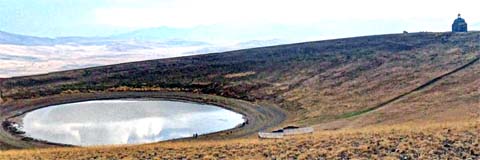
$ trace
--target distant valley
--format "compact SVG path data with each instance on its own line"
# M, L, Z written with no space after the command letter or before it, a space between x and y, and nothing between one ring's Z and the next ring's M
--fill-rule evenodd
M191 37L184 37L190 40L181 39L181 34L171 35L164 30L160 31L152 29L150 30L144 30L106 37L64 37L54 38L38 37L15 34L0 31L0 77L4 78L9 77L32 75L67 70L106 65L129 62L163 58L175 57L234 50L267 46L289 43L288 41L278 39L254 40L242 42L220 43L215 43L195 40Z

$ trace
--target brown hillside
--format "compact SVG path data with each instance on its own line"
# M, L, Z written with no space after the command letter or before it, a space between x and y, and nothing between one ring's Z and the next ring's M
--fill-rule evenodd
M5 99L16 100L58 94L68 90L77 90L81 92L101 91L124 86L128 88L158 88L164 91L180 91L212 94L251 101L266 101L275 103L295 115L290 122L305 125L315 124L354 116L368 111L400 95L408 93L425 83L472 61L480 55L479 44L480 32L462 34L444 33L422 33L372 36L303 43L186 57L155 60L115 65L33 76L8 79L2 82L1 89ZM478 114L463 114L467 111L475 111L474 107L479 107L478 73L478 61L469 66L413 94L397 100L394 104L385 106L374 121L408 121L417 119L451 119L455 117L472 118Z

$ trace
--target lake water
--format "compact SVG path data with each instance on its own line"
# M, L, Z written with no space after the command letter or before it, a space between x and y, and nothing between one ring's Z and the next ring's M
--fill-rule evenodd
M215 106L195 103L172 101L136 100L99 100L95 101L90 101L52 106L35 110L26 114L23 120L23 129L28 137L51 142L84 146L119 144L134 144L154 142L185 137L190 137L194 134L205 134L230 129L244 122L243 115Z

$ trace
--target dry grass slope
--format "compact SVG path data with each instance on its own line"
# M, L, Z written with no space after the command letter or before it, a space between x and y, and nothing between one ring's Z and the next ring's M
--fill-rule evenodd
M479 159L480 77L480 32L463 33L417 33L361 37L294 44L203 55L129 63L8 79L0 80L0 91L5 102L0 102L1 114L22 110L22 104L28 104L32 100L52 97L75 96L87 93L124 93L128 91L168 93L177 92L202 93L249 101L255 104L272 104L280 107L289 115L283 125L314 126L318 131L311 135L275 140L259 140L254 138L220 141L167 142L155 144L135 146L87 148L61 148L19 151L7 151L0 154L4 158L42 158L46 159L65 158L87 159L92 158L111 159L121 158L212 159L292 159L339 159L346 158L373 159L443 159L451 157L462 159Z
M480 159L480 123L475 121L460 123L448 123L444 124L430 123L425 127L421 127L417 124L408 124L389 126L368 127L363 129L319 132L309 135L300 136L277 140L240 139L236 140L216 141L170 142L137 146L96 147L88 148L56 148L33 150L13 150L0 153L0 159L448 159Z

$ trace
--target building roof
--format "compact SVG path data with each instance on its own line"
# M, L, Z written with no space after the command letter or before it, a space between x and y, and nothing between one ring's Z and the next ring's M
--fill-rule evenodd
M455 18L454 24L458 24L465 23L467 22L462 18L461 19L461 14L458 14L458 18L456 20Z

